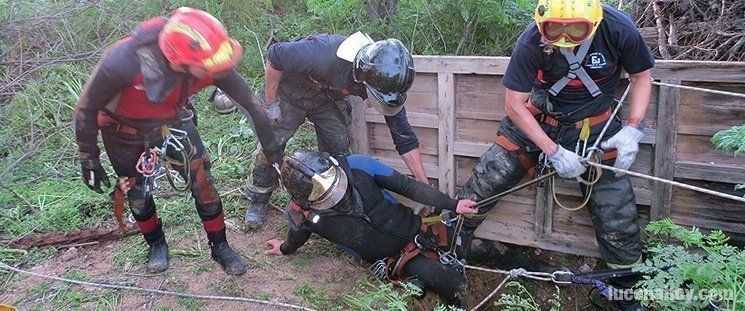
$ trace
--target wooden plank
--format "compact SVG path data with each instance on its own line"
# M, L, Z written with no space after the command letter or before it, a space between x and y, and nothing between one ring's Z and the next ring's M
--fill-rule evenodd
M413 55L416 72L437 73L476 74L491 75L503 75L509 62L509 57L495 57L473 56L429 56Z
M522 224L516 224L506 221L502 221L491 219L486 219L477 229L475 233L476 237L503 242L529 246L543 249L573 254L600 258L596 240L594 236L590 236L573 234L556 234L545 237L539 237L534 234L531 228Z
M658 124L664 124L664 126L658 126L657 131L655 150L655 157L654 170L655 176L666 179L673 179L675 172L675 159L677 124L677 116L680 104L680 90L668 87L661 87L659 93L658 116ZM655 220L669 217L672 197L672 185L657 182L653 186L653 195L650 208L650 219ZM668 81L662 80L668 83L679 83L679 81Z
M366 105L360 97L354 96L350 96L349 98L352 109L352 122L350 130L351 148L353 153L365 154L370 154L368 137L369 139L368 126L365 115L366 115Z
M438 99L439 111L438 115L439 121L438 135L439 177L439 186L441 191L451 196L455 194L455 163L453 150L455 135L455 76L451 73L438 73Z
M407 118L409 122L412 127L435 128L439 128L438 119L437 115L432 114L428 113L412 112L407 111ZM385 117L381 114L373 109L368 109L365 114L365 118L367 122L382 124L385 124Z
M653 74L656 79L679 81L719 82L740 82L745 81L745 62L727 62L705 61L674 61L670 60L664 61L658 60L653 70Z
M553 229L553 213L554 203L548 183L543 183L540 185L536 186L535 197L536 195L536 205L534 215L535 218L534 229L535 234L539 236L552 234Z
M408 168L403 162L400 158L374 157L379 161L387 165L400 172L405 173L409 172ZM424 163L425 172L428 178L438 178L439 175L438 168L436 165L429 163Z
M453 150L455 155L462 156L475 157L479 157L489 148L494 144L492 143L485 143L462 141L455 141Z
M705 163L684 161L677 161L675 167L675 178L681 178L730 183L745 183L745 166L718 164L714 165Z

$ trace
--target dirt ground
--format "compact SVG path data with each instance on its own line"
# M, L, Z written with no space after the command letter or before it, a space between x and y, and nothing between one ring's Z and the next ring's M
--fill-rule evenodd
M243 232L237 218L228 218L229 243L246 258L250 268L245 275L237 277L227 276L210 257L203 232L195 228L184 236L187 230L165 227L171 251L171 265L165 273L149 274L144 271L146 248L139 235L122 240L74 249L60 250L53 256L28 269L35 272L90 281L211 295L241 296L301 305L316 309L351 309L342 301L345 295L360 297L370 288L361 288L361 280L371 280L365 264L349 257L324 240L314 237L293 256L269 256L262 254L268 239L281 238L286 229L284 217L276 210L270 210L266 225L261 229ZM20 310L99 309L137 310L265 310L278 308L237 302L204 301L131 292L113 292L49 282L38 278L21 276L7 276L3 272L0 276L0 285L7 284L7 290L0 292L0 302L17 306ZM550 266L569 268L574 271L596 268L597 262L593 259L526 248L519 248L524 254L542 260ZM473 293L467 298L470 306L477 304L502 280L502 276L476 271L467 271ZM587 288L576 286L561 287L562 310L587 310ZM546 302L555 292L554 285L542 282L521 280L541 306L547 308ZM413 310L432 310L438 301L432 293L408 306ZM490 302L484 310L498 310Z

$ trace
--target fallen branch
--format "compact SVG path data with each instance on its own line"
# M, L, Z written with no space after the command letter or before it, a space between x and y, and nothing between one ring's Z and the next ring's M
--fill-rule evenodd
M135 225L130 225L122 232L117 228L101 228L97 227L78 229L65 232L51 232L24 237L14 240L6 240L0 241L0 244L6 244L11 247L25 249L33 247L55 245L72 245L76 244L83 245L88 245L85 243L114 240L133 235L140 232L139 228Z

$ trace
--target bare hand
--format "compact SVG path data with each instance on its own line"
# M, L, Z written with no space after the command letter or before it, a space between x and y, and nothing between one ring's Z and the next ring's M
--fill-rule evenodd
M478 212L478 208L471 208L477 204L478 203L474 201L469 199L461 199L463 200L459 200L457 204L456 213L461 214L474 214Z
M266 242L267 246L269 246L273 249L266 250L264 253L268 255L283 255L280 248L284 241L275 239L272 239Z

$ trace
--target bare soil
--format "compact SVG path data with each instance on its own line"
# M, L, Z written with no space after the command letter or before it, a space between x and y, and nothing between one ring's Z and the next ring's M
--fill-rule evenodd
M288 256L264 256L265 242L272 238L284 238L286 223L281 212L271 209L264 227L256 230L244 231L237 216L227 220L229 230L228 239L231 245L246 258L249 268L247 274L236 277L226 275L210 257L204 233L196 228L184 237L184 228L165 228L171 251L170 268L162 274L147 274L144 265L146 246L139 236L77 249L59 250L54 256L26 269L49 275L84 275L84 280L210 295L241 296L294 304L320 309L350 309L341 299L346 295L361 297L365 292L360 287L360 280L370 277L367 265L346 255L324 240L314 237L295 254ZM206 309L211 310L265 310L278 308L263 305L220 301L200 301L136 292L121 292L113 302L87 301L74 306L79 309L160 310ZM35 277L10 277L0 274L0 282L7 283L7 289L0 294L0 302L16 306L21 310L37 309L50 310L70 307L59 296L64 288ZM581 267L594 269L596 264L594 259L526 248L521 248L522 252L551 266L569 268L577 272ZM478 271L467 271L472 293L466 298L471 306L476 304L499 284L504 276ZM587 288L576 286L563 286L561 290L562 310L587 310ZM548 307L546 303L556 290L550 283L522 280L541 306ZM436 295L430 294L423 299L409 305L412 310L432 310L438 302ZM102 296L107 292L99 289L69 287L87 296ZM309 286L322 297L295 294L297 287ZM497 310L490 302L485 310Z

